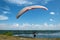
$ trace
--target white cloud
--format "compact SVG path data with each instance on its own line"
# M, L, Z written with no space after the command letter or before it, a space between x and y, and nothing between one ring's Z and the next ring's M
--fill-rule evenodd
M33 0L33 2L43 4L41 5L45 5L54 0L34 0L36 1Z
M11 26L15 27L19 27L19 25L20 24L16 23Z
M1 23L0 26L0 30L18 30L19 28L18 29L19 24L15 23L17 24L13 23L14 24L10 24L6 23L8 24L4 23Z
M54 21L51 17L50 21Z
M3 11L4 14L9 13L7 11Z
M4 15L5 14L9 14L9 12L7 11L2 11Z
M45 23L43 24L35 24L31 25L33 24L28 24L28 26L24 25L26 26L22 27L23 25L23 23L21 27L25 29L22 30L60 30L60 25L58 24L51 24Z
M2 8L6 10L6 11L10 11L10 7L9 6L6 6Z
M30 24L26 23L22 24L15 23L17 24L14 23L12 24L0 24L0 30L60 30L60 24L50 24L46 23L42 24Z
M2 8L1 12L3 13L0 13L4 15L5 14L9 14L10 13L10 9L9 6L2 6L4 7L0 7L1 10Z
M44 23L44 26L48 26L48 24L46 23Z
M1 9L8 11L10 10L9 6L3 6L1 7L0 8Z
M51 15L55 15L55 12L50 12Z
M8 17L3 15L0 15L0 20L8 20Z
M1 15L9 14L12 12L8 11L2 11L3 14Z
M46 4L51 1L53 0L44 0L44 1Z
M30 5L39 3L44 5L54 0L5 0L6 2L15 4L22 5Z
M7 2L16 4L20 5L24 5L33 4L33 3L27 0L4 0Z

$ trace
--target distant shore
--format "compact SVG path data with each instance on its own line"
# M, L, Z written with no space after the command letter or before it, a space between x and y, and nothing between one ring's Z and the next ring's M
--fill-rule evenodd
M12 36L2 35L0 33L0 40L60 40L60 38L31 38L19 37Z

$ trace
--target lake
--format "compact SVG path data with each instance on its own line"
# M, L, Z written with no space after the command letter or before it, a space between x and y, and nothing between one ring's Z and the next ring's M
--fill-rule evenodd
M60 30L0 30L0 34L7 32L12 32L13 34L13 36L19 36L28 37L32 37L33 39L34 35L33 37L33 32L36 32L36 38L60 38Z
M0 34L2 34L6 32L12 32L13 34L13 36L19 36L28 37L32 37L33 39L34 35L33 37L33 32L36 32L36 38L60 38L60 30L0 30Z

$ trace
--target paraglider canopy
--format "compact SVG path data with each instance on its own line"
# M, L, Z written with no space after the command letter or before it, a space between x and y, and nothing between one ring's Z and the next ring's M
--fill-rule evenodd
M39 8L47 10L49 9L43 6L37 5L32 5L34 6L29 6L24 8L20 11L19 12L16 17L17 19L23 14L27 11L33 9Z

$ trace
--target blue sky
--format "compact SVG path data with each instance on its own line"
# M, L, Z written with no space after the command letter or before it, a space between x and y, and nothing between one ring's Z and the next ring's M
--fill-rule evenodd
M0 0L0 30L56 30L60 30L60 0L56 1L58 0ZM30 10L26 12L18 19L16 19L16 16L21 9L28 6L32 6L30 5L39 5L47 7L49 9L47 11L42 9L36 9ZM38 29L36 29L36 28L37 28Z

